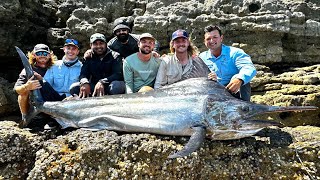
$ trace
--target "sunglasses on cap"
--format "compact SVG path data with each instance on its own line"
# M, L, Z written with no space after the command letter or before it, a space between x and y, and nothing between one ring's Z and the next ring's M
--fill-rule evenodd
M75 45L78 46L79 44L79 42L77 40L73 39L66 39L65 42L65 44L70 44L70 43Z
M38 56L48 56L49 53L48 52L40 51L35 53L37 57Z

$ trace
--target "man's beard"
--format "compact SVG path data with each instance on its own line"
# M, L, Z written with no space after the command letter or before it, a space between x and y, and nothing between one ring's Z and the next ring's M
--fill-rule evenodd
M117 36L117 38L120 42L125 43L126 43L129 37L129 34L121 34Z
M153 51L152 50L148 50L140 49L140 52L143 54L149 54Z

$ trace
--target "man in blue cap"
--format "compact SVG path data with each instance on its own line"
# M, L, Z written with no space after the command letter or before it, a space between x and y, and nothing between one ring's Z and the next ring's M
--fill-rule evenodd
M162 86L168 85L176 82L182 80L189 78L204 77L208 76L209 71L206 65L197 55L198 54L197 49L193 44L189 38L188 33L184 30L180 29L172 33L172 38L170 44L170 48L171 54L163 57L157 75L154 87L156 89Z
M66 39L65 42L64 47L62 48L65 54L62 59L54 63L54 65L48 69L44 77L44 85L43 85L48 92L42 93L42 95L45 101L60 101L72 95L69 92L70 87L75 83L79 81L79 77L82 64L79 60L78 56L79 52L79 44L77 40L73 39ZM52 88L48 87L49 83Z

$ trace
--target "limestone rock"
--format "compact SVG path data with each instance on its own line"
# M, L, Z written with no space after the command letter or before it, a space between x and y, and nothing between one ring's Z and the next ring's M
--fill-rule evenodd
M81 130L73 131L66 135L43 142L43 146L37 151L34 165L30 173L24 172L28 179L38 179L42 178L49 179L116 179L161 179L165 178L172 179L202 179L215 178L234 179L242 178L249 179L267 179L273 176L275 179L288 178L306 179L310 178L319 179L320 162L318 157L320 148L320 128L310 126L292 128L268 128L263 131L259 132L258 136L237 140L223 141L214 141L206 140L201 149L187 157L172 160L166 158L170 153L182 147L188 139L180 137L159 136L147 134L118 134L114 132L106 131L93 132ZM21 130L13 137L21 137L25 132ZM14 142L18 144L25 139L19 138ZM7 175L6 179L16 177ZM13 157L3 156L10 159ZM4 130L0 129L3 135ZM12 137L11 134L5 137ZM29 144L24 144L29 147L31 143ZM16 132L19 130L10 130Z
M261 67L257 68L258 70L258 74L253 80L251 84L253 89L253 95L251 99L254 103L262 104L284 106L306 106L311 105L319 107L320 105L320 89L319 85L320 80L319 65L315 65L313 66L309 66L302 68L293 68L289 71L276 75L275 76L273 72L265 73L259 69L263 69ZM308 125L320 125L319 116L320 118L320 109L315 111L311 111L299 113L289 112L285 113L281 113L272 117L274 119L278 119L284 124L288 126Z
M42 145L43 137L33 134L26 130L17 128L17 124L12 121L0 121L0 161L1 165L0 170L0 179L25 179L29 171L33 168L35 160L36 153Z
M0 77L0 117L14 112L17 111L18 107L17 100L17 94L14 92L13 87L13 83L10 83L6 80Z

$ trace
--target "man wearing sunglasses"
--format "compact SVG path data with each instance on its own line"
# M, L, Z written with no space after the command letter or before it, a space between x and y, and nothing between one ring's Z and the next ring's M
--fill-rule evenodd
M50 68L49 68L44 77L44 86L51 86L52 88L48 87L49 92L45 93L41 93L45 101L60 101L72 95L68 92L70 92L70 88L72 84L78 82L82 64L79 60L78 56L79 52L79 44L77 40L73 39L66 39L65 43L63 48L62 48L65 54L62 59L58 61Z
M76 84L72 89L71 94L79 94L79 98L85 98L91 96L100 96L116 94L123 94L125 91L125 85L123 80L122 67L122 59L119 54L111 50L107 46L106 39L104 35L100 33L94 33L90 38L90 45L93 56L84 58L83 62L83 66L81 70L80 77L80 83Z
M30 91L37 89L40 89L41 92L43 92L44 88L42 88L41 81L47 70L47 69L51 67L57 59L57 58L49 48L47 45L43 44L37 44L34 48L32 52L28 52L29 63L30 63L32 68L34 72L34 75L29 79L27 79L27 77L25 69L22 70L17 81L14 86L14 90L18 93L18 102L20 109L20 110L22 117L21 121L19 123L19 127L22 128L27 126L28 122L26 121L26 117L29 111L30 106L29 101L29 97Z

